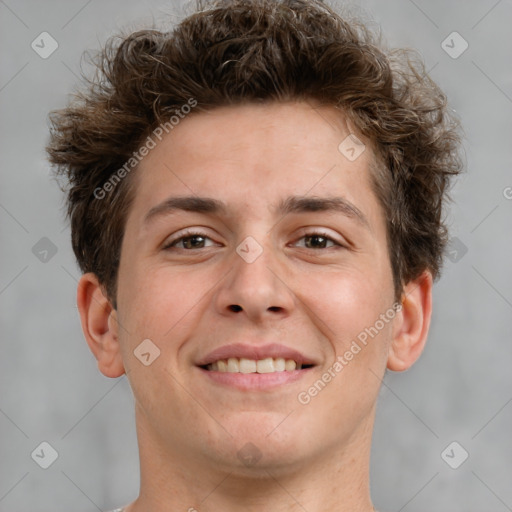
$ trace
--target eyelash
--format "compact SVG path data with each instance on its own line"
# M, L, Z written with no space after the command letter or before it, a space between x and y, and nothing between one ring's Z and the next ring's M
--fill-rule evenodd
M173 240L167 244L162 248L165 250L171 250L174 248L176 248L175 245L189 238L198 237L202 237L206 239L213 240L208 236L202 232L190 231L185 233L177 239ZM309 237L318 237L325 238L328 242L332 242L334 246L322 248L320 249L327 249L335 247L344 248L345 246L335 240L328 234L322 231L311 231L303 234L297 241ZM181 247L177 249L188 251L192 251L195 249L188 249ZM320 250L318 249L310 249L313 250Z

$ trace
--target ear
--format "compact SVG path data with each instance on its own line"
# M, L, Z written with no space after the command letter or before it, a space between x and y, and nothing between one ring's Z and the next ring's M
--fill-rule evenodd
M393 337L388 356L387 368L394 371L403 371L409 369L420 356L424 348L429 330L432 308L432 291L433 281L432 274L428 271L424 271L419 278L410 282L405 286L402 296L402 310L396 315L393 330Z
M85 337L90 349L98 361L98 368L107 377L118 377L125 373L118 336L117 311L113 308L97 278L94 273L86 273L80 279L77 291L77 303L80 315L82 328Z

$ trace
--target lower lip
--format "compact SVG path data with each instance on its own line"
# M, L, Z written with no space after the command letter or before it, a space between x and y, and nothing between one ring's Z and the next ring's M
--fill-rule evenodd
M250 373L250 374L209 371L199 367L199 369L206 377L219 384L243 390L265 390L292 383L307 375L314 367L310 367L301 370L274 372L272 373Z

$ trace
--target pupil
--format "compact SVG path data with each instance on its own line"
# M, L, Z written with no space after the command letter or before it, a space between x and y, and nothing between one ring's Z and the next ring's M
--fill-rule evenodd
M200 236L193 236L186 238L184 241L184 246L189 249L194 248L202 247L204 244L204 237Z
M325 237L317 235L311 235L313 236L308 236L306 239L306 246L309 248L325 248L326 246L326 241L327 241Z

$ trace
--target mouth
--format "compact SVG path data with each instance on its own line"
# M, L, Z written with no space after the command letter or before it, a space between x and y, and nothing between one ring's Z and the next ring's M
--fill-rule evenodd
M230 388L247 391L259 391L268 390L297 381L304 377L318 365L314 360L309 358L295 349L278 344L259 345L255 343L250 345L244 344L236 344L226 345L215 350L196 363L196 367L213 383Z
M253 359L232 357L227 359L221 359L205 365L199 366L204 370L212 372L252 374L253 373L264 374L280 372L289 372L313 367L315 365L299 362L293 359L277 358L269 357L257 360Z

